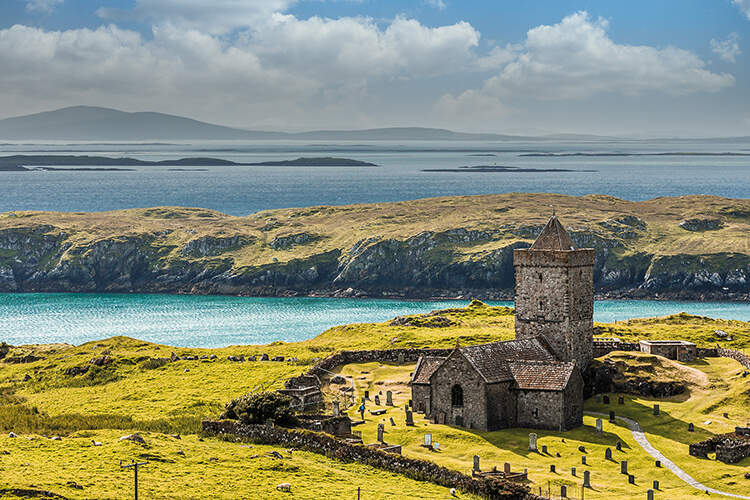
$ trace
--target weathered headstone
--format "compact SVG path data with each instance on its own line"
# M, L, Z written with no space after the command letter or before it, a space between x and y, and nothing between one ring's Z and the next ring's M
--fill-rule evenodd
M392 426L395 426L396 425L393 417L389 417L390 422Z
M659 482L658 480L654 480L653 483L653 489L658 491L659 489Z
M375 395L374 397L375 405L381 406L380 405L380 399L379 395Z
M433 444L433 448L436 450L439 450L439 444L438 442L434 442Z
M653 409L653 415L655 416L659 416L660 414L660 408L659 404L654 404Z
M609 404L610 402L610 400L609 395L605 395L607 394L603 395L603 403L605 404Z
M364 393L364 398L367 400L369 400L369 390L365 390Z
M548 454L548 452L547 445L542 445L542 453L544 454Z
M662 467L661 466L661 462L660 460L656 460L655 462L655 466L658 468Z
M595 399L596 403L601 403L602 398L601 395L602 394L596 394Z
M693 423L689 423L688 428L688 432L694 432L695 428Z
M333 401L333 415L335 416L339 416L340 414L340 403L337 399L336 401Z
M474 455L473 458L473 471L477 471L477 472L481 470L480 467L480 458L478 455Z
M582 465L586 465L587 463L587 459L586 455L582 455L581 457L581 461Z
M628 475L628 480L629 484L635 484L635 476L631 474Z
M647 500L654 500L654 490L650 489L648 490L647 491Z
M384 426L382 423L377 425L377 441L382 443L384 440Z
M577 471L576 467L571 467L571 474L572 476L576 476Z
M597 418L596 421L596 431L599 435L600 434L603 432L603 422L601 418Z
M424 446L426 446L428 447L432 446L432 437L431 433L425 433L424 436Z
M584 476L583 487L586 488L591 488L590 475L590 471L586 470L585 472L584 470Z
M605 453L605 460L612 460L612 452L611 448L606 448Z
M529 436L529 451L534 451L534 452L538 451L537 444L537 434L535 433L530 433Z
M724 418L729 418L729 414L726 412L724 413L723 414Z
M609 422L611 423L615 423L615 413L614 411L610 411L609 414Z
M550 467L550 472L555 473L556 471L556 469L555 464L551 464Z
M386 394L386 405L391 406L393 405L392 394L392 392L391 391L387 391Z
M414 408L412 399L409 399L408 403L408 407L413 409Z
M622 451L622 443L619 441L617 441L616 444L616 450L618 451Z
M399 352L398 355L398 363L399 365L403 365L405 361L405 356L403 352Z
M509 462L505 462L504 465L504 473L506 474L510 474L511 472L511 465Z
M623 396L619 396L618 399L618 403L619 405L623 405L624 403L624 398Z
M412 426L414 425L413 414L411 410L406 410L405 415L406 413L406 417L405 424L408 426Z
M628 465L627 461L622 461L620 462L621 470L621 474L628 474L628 470L627 465Z
M567 498L567 489L566 485L561 485L561 490L560 497L563 498Z

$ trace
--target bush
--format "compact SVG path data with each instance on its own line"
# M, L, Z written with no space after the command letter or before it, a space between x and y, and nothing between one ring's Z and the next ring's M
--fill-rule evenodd
M249 394L237 398L228 403L220 418L238 420L244 424L263 424L270 419L277 425L288 427L296 426L298 421L291 406L291 398L276 392L265 392L261 393Z

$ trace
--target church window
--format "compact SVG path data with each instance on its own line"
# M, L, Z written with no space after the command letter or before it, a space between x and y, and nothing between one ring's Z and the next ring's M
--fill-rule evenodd
M461 386L457 384L452 387L451 396L452 406L462 407L464 403L463 402L463 390Z

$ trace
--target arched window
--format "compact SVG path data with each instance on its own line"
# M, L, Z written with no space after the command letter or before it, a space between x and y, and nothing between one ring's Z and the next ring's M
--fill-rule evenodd
M463 388L457 384L452 387L451 394L452 406L456 406L461 407L463 406Z

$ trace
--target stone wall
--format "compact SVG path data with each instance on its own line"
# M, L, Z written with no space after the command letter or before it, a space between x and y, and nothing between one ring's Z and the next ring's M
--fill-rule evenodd
M432 375L431 408L430 417L435 421L439 421L441 413L445 415L444 424L484 430L488 430L489 426L487 411L488 410L486 385L477 372L459 351L455 351L440 366ZM452 406L452 388L458 380L463 393L463 406Z
M405 363L416 363L420 356L424 355L446 357L454 350L452 349L421 349L408 348L404 349L372 350L346 351L340 351L325 358L314 365L306 374L308 376L322 376L327 374L338 366L354 363L381 362L387 362L398 363L401 359Z
M517 416L516 425L520 427L540 429L561 429L563 422L563 409L564 400L563 393L559 391L516 390L517 409Z
M716 348L716 350L719 356L730 358L738 361L741 365L750 370L750 356L742 352L730 349Z
M726 463L737 463L745 458L750 457L750 438L737 433L729 433L731 434L718 435L698 443L690 444L689 449L689 455L701 458L708 458L708 454L715 452L717 460Z
M298 415L299 427L305 429L320 432L324 432L336 436L342 436L351 435L351 419L346 415L333 416L327 415Z
M360 445L347 443L324 434L259 425L243 425L236 421L221 420L223 421L204 421L202 425L204 433L211 435L235 436L263 444L273 444L302 449L325 455L334 459L347 462L357 462L422 481L427 481L446 487L454 487L466 493L473 494L489 499L516 500L535 500L541 498L529 493L529 488L524 485L494 478L473 478L465 474L445 468L429 461L409 458Z
M593 357L596 358L603 356L614 351L640 351L640 343L634 343L610 341L598 341L594 340L593 345Z

